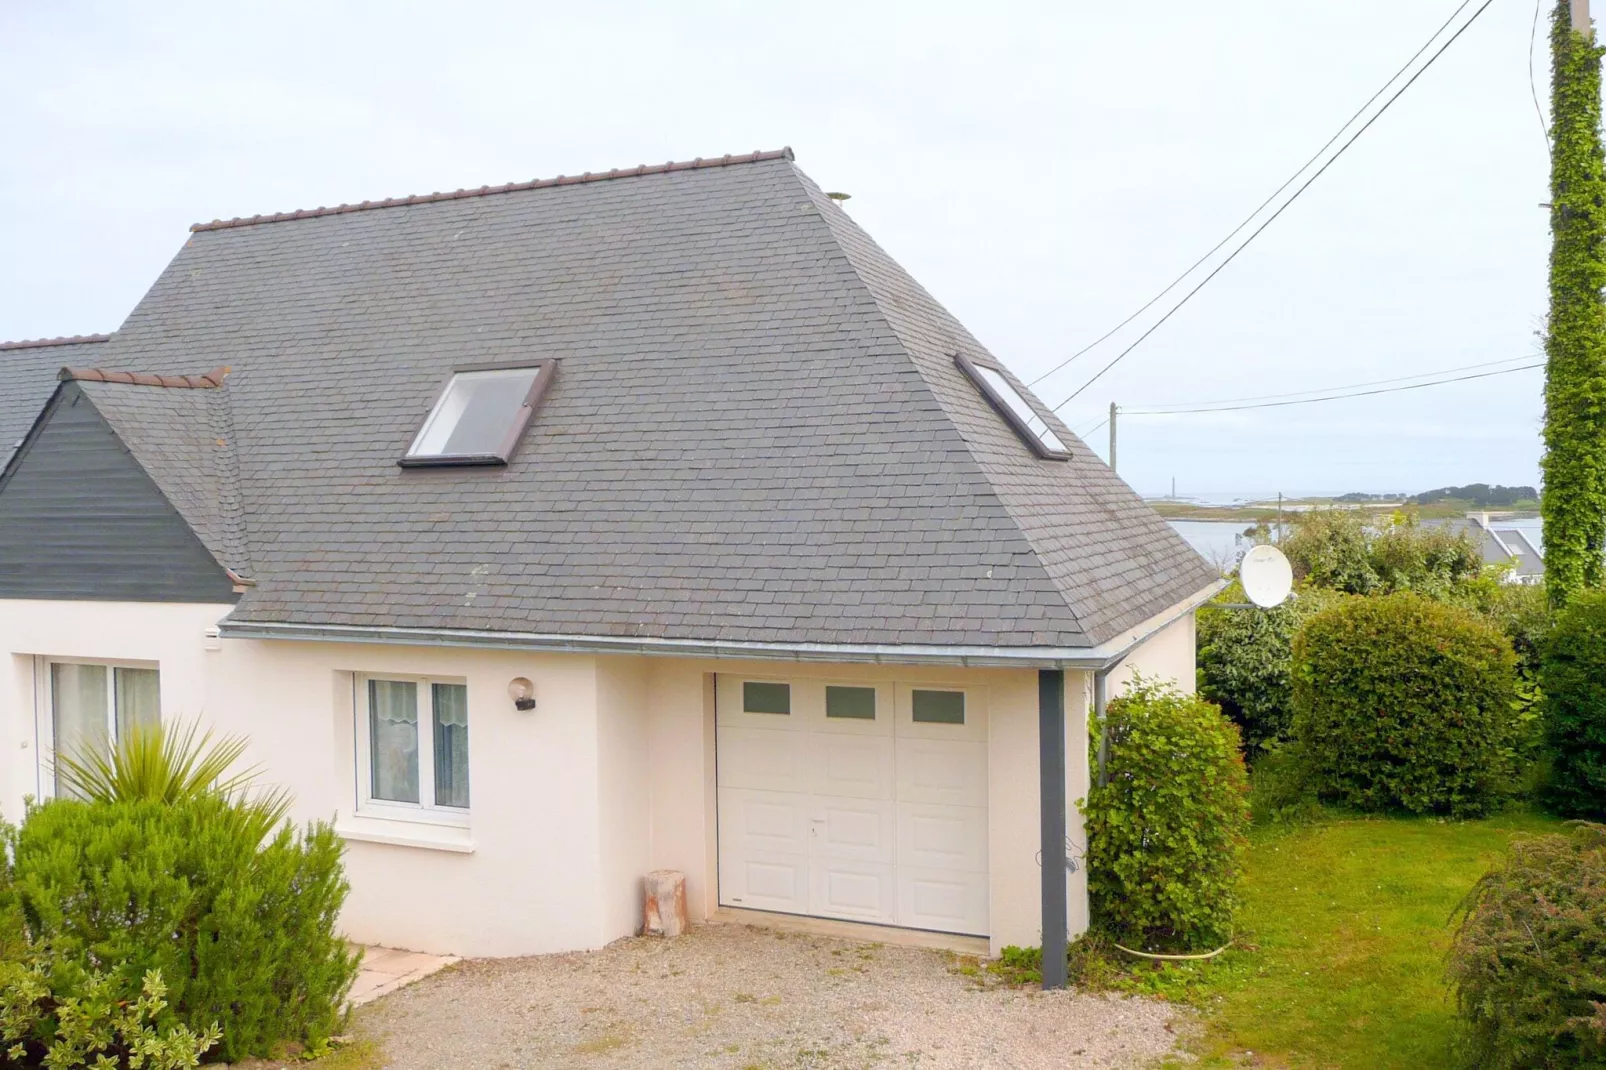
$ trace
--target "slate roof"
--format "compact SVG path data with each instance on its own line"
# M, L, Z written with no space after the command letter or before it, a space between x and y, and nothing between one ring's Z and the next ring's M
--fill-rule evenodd
M99 345L107 340L107 336L95 335L16 342L0 342L0 471L4 467L55 390L60 370L66 365L94 363Z
M219 388L188 384L142 382L122 383L81 372L71 376L216 560L238 576L249 577L252 571L240 509L238 472L234 460L231 415Z
M1070 462L1037 459L952 364L955 351L988 360L986 351L796 168L787 152L200 226L96 360L100 367L179 376L226 364L233 369L221 391L83 384L146 467L186 469L159 484L216 554L245 562L254 581L230 620L769 643L1091 647L1209 586L1216 573L1051 414L1048 422L1071 447ZM560 369L511 464L503 468L401 469L395 464L454 366L557 357Z

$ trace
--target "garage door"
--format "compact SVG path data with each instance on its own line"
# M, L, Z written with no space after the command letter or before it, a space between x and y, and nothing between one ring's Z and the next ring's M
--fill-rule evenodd
M720 901L724 905L969 934L987 934L987 757L985 690L971 687L754 678L723 675L718 678L717 741Z

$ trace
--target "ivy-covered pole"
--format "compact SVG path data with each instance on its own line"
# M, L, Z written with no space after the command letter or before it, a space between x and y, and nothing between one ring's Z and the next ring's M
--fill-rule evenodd
M1587 0L1558 0L1552 19L1552 157L1550 218L1553 240L1549 269L1550 306L1546 336L1545 435L1542 506L1546 579L1552 605L1561 606L1578 590L1601 585L1606 537L1606 305L1601 292L1606 283L1606 193L1601 134L1601 51L1588 27Z

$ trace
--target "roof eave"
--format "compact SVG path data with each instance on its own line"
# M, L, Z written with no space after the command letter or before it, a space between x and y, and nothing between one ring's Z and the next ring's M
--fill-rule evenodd
M780 643L732 640L697 640L639 637L594 636L473 630L222 620L219 631L225 638L455 647L596 655L601 654L801 662L936 665L976 668L1062 669L1096 671L1111 666L1151 637L1185 617L1226 585L1221 579L1153 618L1105 643L1087 647L1008 647L887 644Z

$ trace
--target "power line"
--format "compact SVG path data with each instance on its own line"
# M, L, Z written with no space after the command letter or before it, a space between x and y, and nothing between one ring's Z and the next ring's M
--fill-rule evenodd
M1397 101L1472 24L1489 7L1493 0L1485 1L1440 48L1356 132L1273 213L1240 244L1214 269L1158 320L1089 379L1052 409L1057 411L1085 391L1152 334L1227 266L1291 205L1374 123Z
M1535 7L1531 27L1528 54L1528 67L1531 95L1540 125L1548 156L1551 152L1550 132L1539 100L1535 75L1533 58L1537 26L1543 0L1535 0Z
M1311 394L1322 394L1338 391L1347 391L1408 381L1457 374L1509 364L1519 360L1534 360L1534 354L1522 356L1372 381L1326 387L1192 403L1188 405L1163 406L1143 411L1147 414L1158 414L1170 409L1188 412L1199 411L1199 407L1206 407L1218 405L1233 405L1246 402L1302 397Z
M1150 410L1120 409L1123 415L1174 415L1234 411L1305 404L1413 390L1513 373L1543 367L1542 362L1511 368L1484 372L1435 381L1294 400L1275 401L1245 404L1170 410Z
M1027 387L1034 387L1113 335L1151 307L1190 275L1244 228L1326 152L1338 139L1394 82L1398 80L1472 1L1465 0L1421 47L1306 161L1232 230L1155 296L1114 327L1029 383ZM1532 85L1532 41L1530 47L1530 80Z

